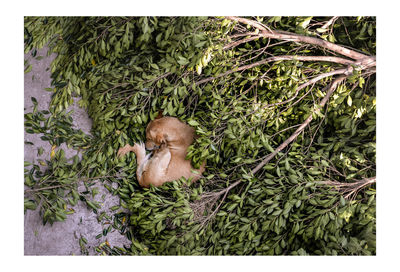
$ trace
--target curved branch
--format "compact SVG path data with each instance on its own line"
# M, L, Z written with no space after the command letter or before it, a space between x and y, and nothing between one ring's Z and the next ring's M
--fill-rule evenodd
M274 31L266 28L261 24L253 20L232 16L226 16L227 19L244 24L249 25L259 30L260 30L259 36L275 39L283 40L306 43L319 46L340 54L347 57L357 60L369 57L368 55L362 54L339 45L317 38L305 36L297 34L292 33L288 33L280 31Z

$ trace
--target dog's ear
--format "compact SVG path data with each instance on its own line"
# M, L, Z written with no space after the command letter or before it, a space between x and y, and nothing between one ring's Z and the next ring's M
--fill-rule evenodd
M159 119L163 117L163 110L159 110L158 114L155 118L155 119Z

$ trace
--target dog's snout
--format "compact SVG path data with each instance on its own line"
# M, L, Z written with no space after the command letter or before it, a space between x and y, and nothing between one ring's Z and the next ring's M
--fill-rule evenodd
M159 149L159 147L158 146L154 146L152 147L146 147L146 150L151 151Z
M157 145L153 143L154 144L146 143L145 148L146 146L146 150L151 151L156 150L160 148L161 147Z

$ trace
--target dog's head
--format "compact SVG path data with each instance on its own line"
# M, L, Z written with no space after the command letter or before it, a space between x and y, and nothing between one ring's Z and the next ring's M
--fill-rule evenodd
M152 120L148 125L146 129L146 149L151 150L157 149L161 147L161 145L165 144L169 146L172 144L176 147L178 145L183 145L185 146L190 145L193 140L194 129L185 124L178 119L174 117L161 117L161 113L156 119Z
M163 125L160 118L151 121L148 125L146 129L146 141L145 146L147 150L152 150L160 148L161 144L166 144L167 138L166 140L167 136L165 133Z

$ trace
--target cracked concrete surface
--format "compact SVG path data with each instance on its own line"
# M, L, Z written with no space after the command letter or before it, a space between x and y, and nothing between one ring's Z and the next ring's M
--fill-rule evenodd
M85 237L88 242L86 246L90 255L99 254L93 249L107 239L111 247L116 246L130 245L130 241L124 236L115 230L98 239L94 238L105 228L97 220L97 215L87 208L86 204L79 201L77 205L72 207L75 211L75 214L70 214L64 222L55 222L52 226L49 224L43 225L42 220L39 215L39 209L26 211L24 215L24 255L81 255L81 249L78 241L80 237ZM24 113L32 112L33 108L31 97L36 97L38 104L37 110L47 110L51 99L51 93L44 90L51 87L50 69L49 69L51 61L55 58L55 54L47 56L47 48L39 50L35 58L30 53L25 54L25 58L32 66L32 70L24 75ZM24 160L30 162L37 163L39 159L45 160L50 158L51 146L48 142L41 140L39 134L28 134L24 132L24 140L33 143L33 145L24 144ZM98 210L98 214L104 211L109 215L113 214L109 208L119 204L119 197L113 196L99 183L93 186L97 187L99 191L94 200L99 201L103 206ZM90 133L92 123L85 110L79 107L76 102L69 109L75 112L71 115L75 126L86 133ZM69 158L77 154L77 151L67 148L63 143L59 148L64 149L66 157ZM40 157L38 154L38 147L43 147L44 151ZM81 183L77 190L81 192L86 189ZM35 59L39 56L44 56L41 60Z

